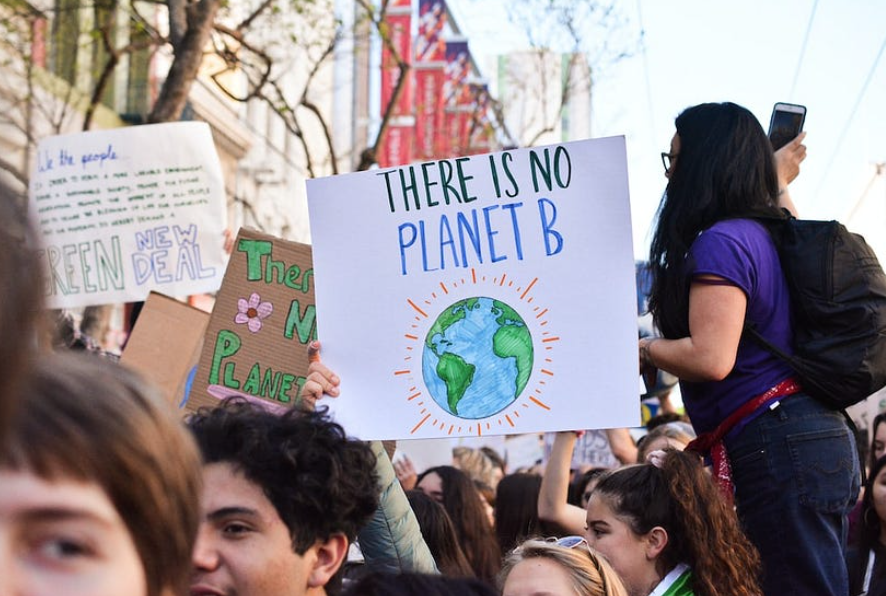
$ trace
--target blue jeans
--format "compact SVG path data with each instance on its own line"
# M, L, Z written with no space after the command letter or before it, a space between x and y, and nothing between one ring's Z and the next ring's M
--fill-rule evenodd
M856 501L860 485L860 471L854 436L841 413L831 410L805 394L799 393L784 399L778 407L761 415L750 423L735 437L726 438L725 444L731 461L738 516L749 538L759 550L763 565L763 588L765 596L812 595L848 595L848 581L844 555L848 525L847 516Z

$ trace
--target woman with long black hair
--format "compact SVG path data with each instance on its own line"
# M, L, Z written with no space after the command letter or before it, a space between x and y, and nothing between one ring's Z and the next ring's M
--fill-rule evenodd
M793 330L787 284L774 245L764 225L750 217L782 217L780 206L792 207L786 187L788 176L779 174L769 141L753 114L732 102L692 106L678 116L670 151L663 154L668 182L658 213L649 259L654 278L649 307L664 338L641 338L639 345L641 370L647 374L659 368L679 376L685 406L699 437L695 447L711 457L717 479L730 496L734 492L739 518L763 561L763 586L765 594L848 594L847 572L842 560L848 513L858 493L859 464L854 439L842 415L807 396L791 368L742 333L746 322L783 351L791 353ZM800 137L781 150L796 169L806 152Z
M849 572L850 596L886 596L886 457L879 457L872 465L866 482L864 496L861 502L861 513L856 536L850 540L847 555L847 564Z

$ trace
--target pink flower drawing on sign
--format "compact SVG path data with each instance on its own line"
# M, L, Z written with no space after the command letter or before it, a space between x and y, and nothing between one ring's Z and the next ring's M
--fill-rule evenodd
M260 331L263 325L262 321L272 314L273 310L273 306L271 302L262 302L259 293L252 293L248 300L244 298L238 299L238 312L235 316L234 321L237 324L246 324L251 333L256 333Z

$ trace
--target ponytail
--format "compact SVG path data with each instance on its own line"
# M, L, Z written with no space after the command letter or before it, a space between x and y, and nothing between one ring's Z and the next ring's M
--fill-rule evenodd
M657 570L663 576L681 562L689 565L693 573L693 591L698 596L758 596L762 593L759 587L757 574L760 567L759 554L741 530L735 512L722 498L696 455L689 452L669 450L659 467L650 463L615 470L602 477L594 492L604 497L616 513L627 518L634 534L644 535L656 527L662 527L668 534L668 542L656 561Z

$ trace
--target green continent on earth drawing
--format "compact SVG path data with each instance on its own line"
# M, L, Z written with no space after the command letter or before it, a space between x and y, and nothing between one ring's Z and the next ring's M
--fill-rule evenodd
M428 331L423 348L422 367L424 381L434 401L447 411L461 418L478 419L494 415L512 404L526 387L532 372L533 358L533 346L531 334L522 317L509 304L486 297L473 297L455 302L441 312Z

